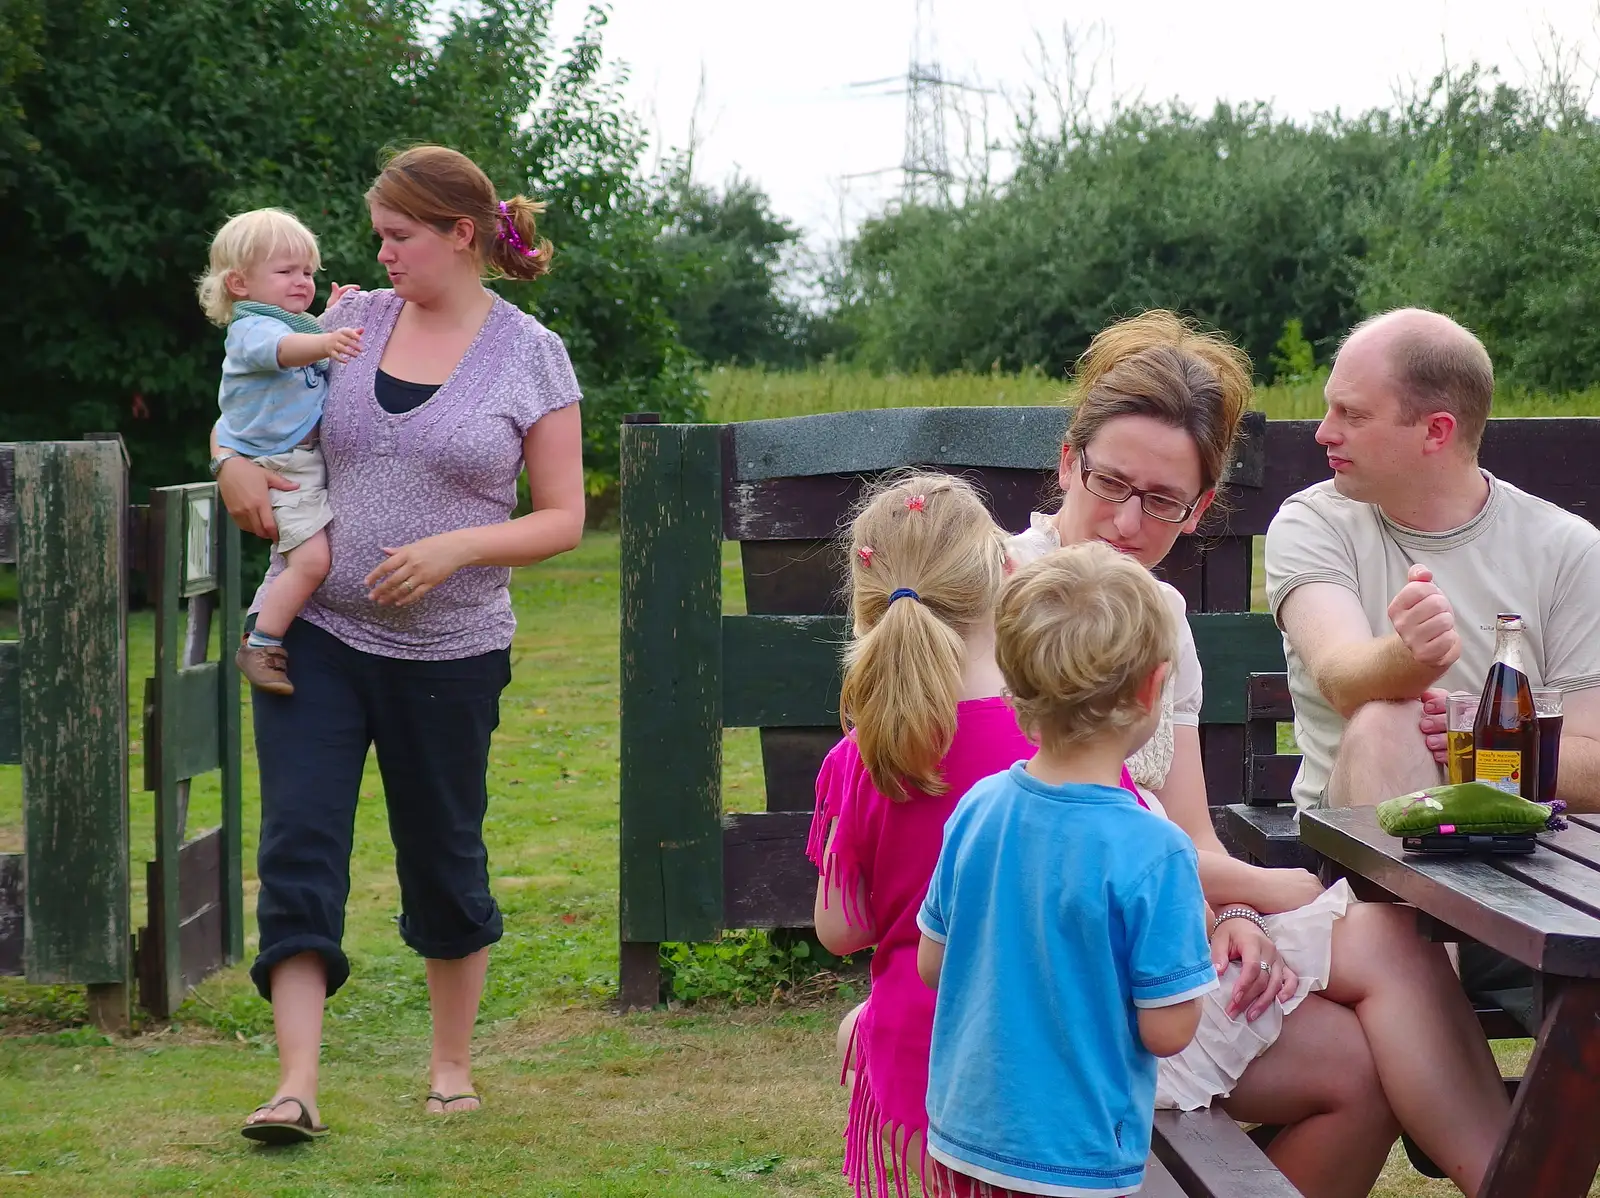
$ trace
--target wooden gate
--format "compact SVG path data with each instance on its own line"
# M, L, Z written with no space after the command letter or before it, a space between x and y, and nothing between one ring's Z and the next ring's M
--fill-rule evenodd
M0 763L22 765L23 852L0 853L0 974L22 975L32 983L85 985L91 1020L108 1029L129 1024L136 956L140 1003L159 1016L167 1015L205 973L242 955L239 681L231 652L239 637L239 538L209 483L154 490L149 508L129 506L126 456L115 436L82 441L0 444L0 562L17 564L18 638L0 642ZM148 865L149 921L132 952L130 887L128 662L126 628L129 570L145 573L156 616L155 675L145 688L146 788L156 792L156 860ZM223 801L220 826L186 840L190 778L221 768ZM220 661L204 661L213 621L221 621Z
M128 743L126 645L127 471L122 446L116 441L21 443L0 446L0 559L18 566L18 640L0 644L0 762L21 764L24 852L0 856L0 972L24 974L31 983L87 985L91 1017L101 1026L124 1026L129 1016L129 936Z
M158 1018L172 1013L195 984L217 968L239 960L243 950L240 754L240 686L233 652L240 638L239 532L221 507L214 483L158 488L151 492L144 539L149 598L155 614L155 670L144 691L145 789L155 793L155 859L147 864L148 925L139 932L137 958L140 1004ZM192 778L221 769L221 823L187 839ZM220 624L219 659L207 660L214 624Z

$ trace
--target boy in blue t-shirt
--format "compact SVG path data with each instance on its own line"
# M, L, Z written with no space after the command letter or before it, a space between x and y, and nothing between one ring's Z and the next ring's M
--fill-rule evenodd
M318 435L331 361L343 363L360 351L362 329L324 331L310 312L320 260L315 236L290 213L273 207L238 214L225 223L211 243L208 270L197 285L200 302L209 319L227 330L215 436L219 450L209 466L215 478L228 458L243 455L294 486L270 491L278 537L273 547L285 564L267 585L254 626L236 654L237 665L252 686L269 693L292 694L283 640L289 626L329 572L331 559L326 527L334 517L328 500L326 467ZM335 286L326 305L331 308L348 288Z
M1059 550L1017 571L1001 593L996 618L996 656L1022 727L1040 747L1035 758L973 786L948 819L942 851L920 914L919 972L938 992L930 1059L927 1148L944 1192L975 1192L974 1183L1025 1194L1107 1196L1138 1189L1149 1149L1158 1058L1186 1047L1199 1023L1200 996L1218 985L1206 936L1206 912L1193 844L1179 829L1118 785L1123 762L1155 729L1178 631L1152 577L1139 564L1098 542Z

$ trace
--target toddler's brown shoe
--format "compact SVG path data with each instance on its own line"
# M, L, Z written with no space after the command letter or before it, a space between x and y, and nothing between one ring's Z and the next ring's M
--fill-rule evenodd
M293 687L287 675L287 651L280 646L267 646L255 647L245 644L239 648L236 654L236 662L239 669L252 686L270 693L286 695L293 693Z

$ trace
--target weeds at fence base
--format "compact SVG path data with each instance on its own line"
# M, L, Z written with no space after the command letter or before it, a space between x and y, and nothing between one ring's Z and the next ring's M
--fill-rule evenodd
M733 1005L794 1005L852 998L866 988L862 966L869 953L840 958L824 949L809 931L758 931L730 931L713 943L666 943L661 946L662 985L666 1001L677 1004L722 1003Z

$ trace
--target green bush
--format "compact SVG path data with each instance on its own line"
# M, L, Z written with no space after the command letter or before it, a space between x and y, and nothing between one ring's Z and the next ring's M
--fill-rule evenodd
M1205 118L1178 105L1121 109L1104 124L1045 131L1025 121L1016 148L1022 165L1006 184L951 207L905 207L868 222L848 251L839 318L856 332L858 363L879 371L977 372L1036 368L1058 377L1100 328L1125 315L1155 306L1174 307L1232 335L1250 354L1264 380L1307 382L1357 320L1390 307L1417 304L1451 313L1483 337L1506 383L1568 393L1600 383L1600 121L1560 75L1533 88L1513 88L1475 65L1440 77L1396 108L1299 124L1278 119L1263 105L1219 106Z
M1383 229L1365 271L1362 299L1368 311L1416 304L1447 312L1474 330L1486 343L1502 381L1522 387L1559 392L1583 389L1600 380L1600 181L1600 129L1586 119L1563 128L1545 128L1537 113L1501 113L1507 131L1482 146L1449 141L1414 161L1403 183L1392 224Z
M1304 382L1312 378L1316 370L1315 354L1311 344L1304 335L1302 322L1297 318L1292 318L1285 323L1283 333L1274 348L1270 361L1273 372L1272 382L1276 384L1290 385Z

